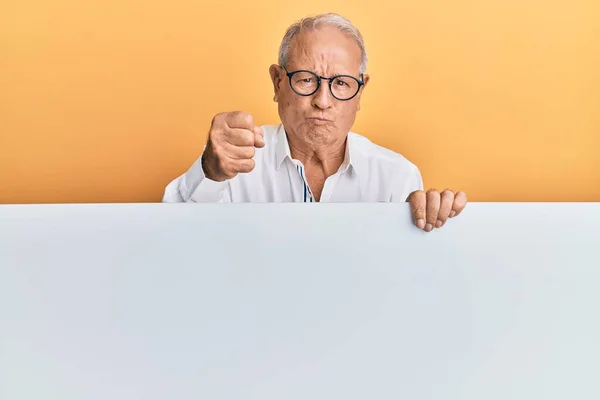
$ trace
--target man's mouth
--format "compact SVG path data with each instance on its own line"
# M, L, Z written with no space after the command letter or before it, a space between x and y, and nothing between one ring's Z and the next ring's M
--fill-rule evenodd
M331 122L333 121L324 118L316 117L310 117L306 119L315 124L326 124Z

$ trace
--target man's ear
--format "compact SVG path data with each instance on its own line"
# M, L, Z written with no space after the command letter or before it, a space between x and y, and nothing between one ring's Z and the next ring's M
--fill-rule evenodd
M366 87L370 79L370 75L366 74L363 75L363 80L364 84L362 88L364 90Z
M269 71L270 75L273 85L274 91L274 95L273 100L278 103L278 99L280 90L281 83L283 82L281 75L279 66L275 64L274 64L270 66Z
M364 74L363 77L364 86L363 84L361 88L358 96L359 98L357 104L357 111L361 110L360 109L360 105L361 97L362 93L366 87L370 79L370 77L368 74Z

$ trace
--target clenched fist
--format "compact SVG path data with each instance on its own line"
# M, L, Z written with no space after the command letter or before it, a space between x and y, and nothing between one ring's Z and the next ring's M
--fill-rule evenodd
M254 125L253 117L249 114L244 112L227 112L216 115L212 121L205 150L202 156L202 166L206 177L214 181L222 181L233 178L240 172L245 173L252 171L255 165L253 158L255 154L255 148L264 148L264 133L260 127Z

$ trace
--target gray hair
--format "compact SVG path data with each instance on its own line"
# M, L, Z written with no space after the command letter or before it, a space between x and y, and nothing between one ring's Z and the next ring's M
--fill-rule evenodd
M308 31L318 29L324 27L334 27L352 39L358 44L361 51L360 75L366 71L368 60L363 38L359 30L347 19L338 14L332 13L326 13L304 18L290 26L287 30L281 43L279 51L279 64L283 66L287 64L293 38L298 34L304 31Z

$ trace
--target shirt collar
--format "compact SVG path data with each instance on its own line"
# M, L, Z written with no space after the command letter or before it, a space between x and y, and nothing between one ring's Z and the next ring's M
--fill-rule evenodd
M283 124L281 124L278 129L277 133L276 154L276 158L277 162L276 166L278 170L279 169L284 160L288 157L291 161L291 154L287 137Z
M282 123L278 129L277 134L276 153L277 169L279 169L286 158L292 159L286 132ZM353 150L353 137L352 133L348 133L346 142L345 157L339 171L343 173L347 171L350 166L356 171L356 163L358 154L354 148Z

